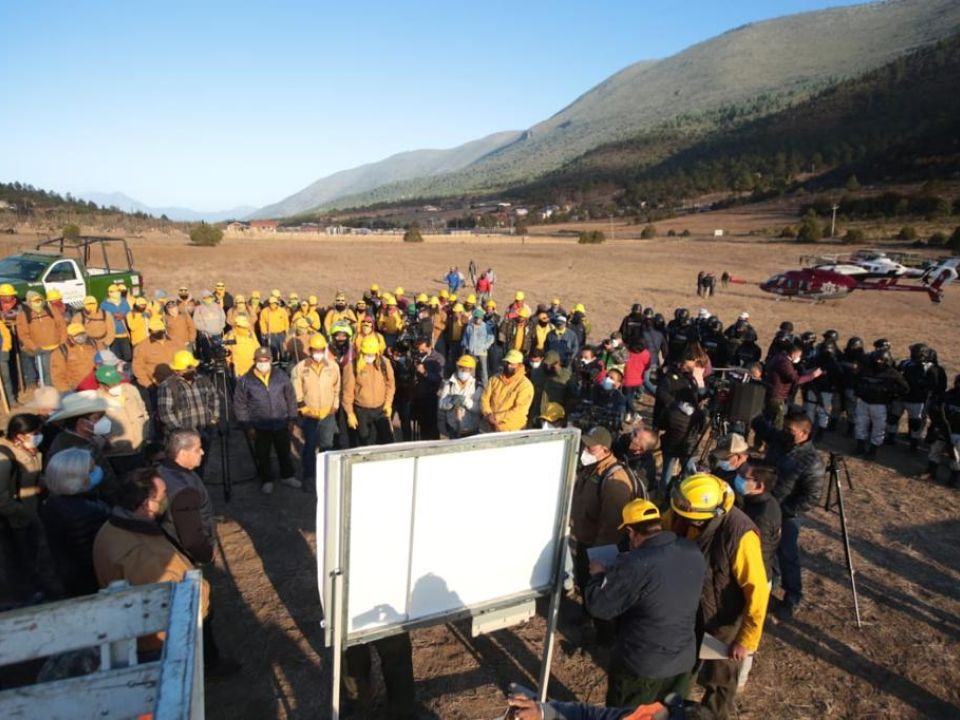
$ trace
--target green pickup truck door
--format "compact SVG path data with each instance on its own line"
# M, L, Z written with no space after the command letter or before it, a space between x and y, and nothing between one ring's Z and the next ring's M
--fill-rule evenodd
M52 288L57 290L63 295L63 302L67 305L80 305L87 293L85 279L76 261L68 258L63 258L52 263L47 269L42 277L43 287L47 295Z

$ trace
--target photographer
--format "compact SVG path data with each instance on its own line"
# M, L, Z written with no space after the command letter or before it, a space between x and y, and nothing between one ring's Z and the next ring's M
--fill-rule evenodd
M592 401L595 407L604 418L606 422L615 432L619 431L627 411L627 400L622 391L623 373L618 369L614 368L607 372L601 383L593 386Z
M602 383L606 376L605 368L602 362L597 359L594 346L586 346L581 349L579 359L573 364L574 380L577 390L577 394L580 400L593 402L594 389Z

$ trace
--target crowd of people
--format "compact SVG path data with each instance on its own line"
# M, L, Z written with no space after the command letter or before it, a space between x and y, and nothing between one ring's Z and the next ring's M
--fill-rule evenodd
M502 309L493 298L493 270L482 272L465 295L460 271L452 267L437 295L384 291L375 283L353 304L339 290L325 307L317 295L230 293L222 281L196 298L185 285L172 297L157 289L149 299L113 285L102 303L89 296L75 312L55 296L29 292L22 303L8 286L0 286L3 388L14 407L0 445L0 528L14 550L22 602L81 596L122 578L134 585L181 578L186 570L212 561L216 530L204 477L206 456L215 435L229 443L231 426L245 435L264 495L280 485L314 492L317 454L331 449L573 425L583 428L583 445L571 513L571 579L594 643L613 647L606 705L631 709L685 695L698 666L705 713L730 718L760 641L773 589L776 616L787 622L804 608L799 554L802 518L819 501L825 468L815 445L829 432L845 432L868 460L896 440L902 415L908 416L904 452L926 452L931 479L946 458L952 487L960 482L960 375L949 385L934 348L916 342L900 361L882 337L869 352L860 338L841 339L834 330L798 333L785 321L764 352L746 311L727 327L713 313L678 308L669 322L656 309L635 304L615 332L597 339L583 303L566 309L558 296L535 305L519 290ZM388 662L390 706L398 716L411 716L414 696L409 640L402 636L372 643ZM362 704L369 685L369 647L356 646L347 657L348 697ZM205 658L210 673L235 672L236 664L216 652L209 586L204 582ZM742 418L729 407L736 386L757 388L763 401ZM707 633L723 645L728 658L697 663L697 651ZM591 557L592 549L613 545L622 550L609 568ZM158 638L142 638L141 654L157 653ZM517 713L545 713L543 707L518 701Z

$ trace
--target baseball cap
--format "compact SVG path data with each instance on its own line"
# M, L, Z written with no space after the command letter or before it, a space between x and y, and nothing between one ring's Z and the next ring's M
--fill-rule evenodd
M720 439L717 447L712 454L718 459L726 459L735 454L743 454L749 452L749 447L745 439L741 434L735 433L731 433Z
M123 380L122 376L114 366L105 365L97 369L95 376L98 382L104 385L110 386L118 384Z
M551 350L546 353L543 358L544 364L548 365L552 365L561 361L559 353L555 350Z
M611 432L601 425L593 428L588 432L582 435L581 440L586 447L602 446L610 450L613 442Z
M504 357L504 362L508 364L518 364L523 363L523 354L516 350L509 350Z
M617 528L622 530L625 526L637 523L660 519L660 512L656 505L648 500L640 499L635 499L624 506L622 510L622 515L623 523Z
M264 359L272 361L272 353L270 348L266 347L260 347L255 351L254 355L254 359L257 360Z

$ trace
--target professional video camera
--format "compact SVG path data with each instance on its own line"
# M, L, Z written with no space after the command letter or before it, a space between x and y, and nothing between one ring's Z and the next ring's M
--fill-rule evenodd
M613 411L588 401L580 401L567 415L568 424L586 431L598 426L606 427L615 437L621 432L624 418L624 413L617 411Z
M236 339L225 339L221 337L210 338L208 348L209 356L203 364L203 369L215 370L226 366L226 362L229 355L229 347L236 345Z

